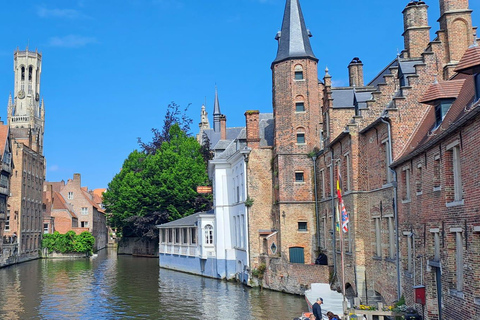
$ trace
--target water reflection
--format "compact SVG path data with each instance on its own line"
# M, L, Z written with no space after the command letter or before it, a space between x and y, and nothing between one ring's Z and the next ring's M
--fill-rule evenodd
M0 269L0 319L265 319L269 318L282 319L293 319L306 309L304 298L275 292L250 289L236 283L214 280L158 268L158 259L138 258L127 256L117 256L115 252L104 250L95 258L88 260L39 260Z

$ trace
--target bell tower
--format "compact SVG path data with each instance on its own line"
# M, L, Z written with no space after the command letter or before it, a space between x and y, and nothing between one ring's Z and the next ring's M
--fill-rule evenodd
M36 152L43 154L43 143L45 116L43 100L40 99L40 80L42 64L42 55L38 51L32 52L27 49L24 51L17 50L14 54L14 88L13 101L11 95L9 99L7 117L12 137L18 141L21 142Z

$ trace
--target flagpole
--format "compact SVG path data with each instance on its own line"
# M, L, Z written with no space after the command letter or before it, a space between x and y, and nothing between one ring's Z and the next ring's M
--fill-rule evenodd
M342 305L344 313L345 315L346 309L346 297L345 293L346 289L345 280L345 272L344 253L344 242L343 238L344 238L343 232L344 234L343 227L343 218L342 220L342 224L340 228L339 228L341 247L341 257L342 285L343 305Z

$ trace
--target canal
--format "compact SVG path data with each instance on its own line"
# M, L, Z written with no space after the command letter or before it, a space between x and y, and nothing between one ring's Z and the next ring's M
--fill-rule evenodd
M158 259L127 256L117 256L115 250L102 250L95 258L82 260L37 260L0 269L0 319L155 319L292 319L300 315L308 307L303 297L264 290L250 289L236 283L209 279L158 268Z

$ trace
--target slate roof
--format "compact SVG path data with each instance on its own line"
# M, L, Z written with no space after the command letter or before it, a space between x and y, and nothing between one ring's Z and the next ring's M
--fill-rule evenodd
M315 56L311 47L309 39L311 35L307 29L305 23L299 0L287 0L285 8L281 32L278 33L276 38L279 42L277 54L274 63L282 61L291 58L302 58L309 57L318 60Z
M260 141L260 146L262 147L273 146L274 136L274 124L273 113L260 113L259 115L259 119Z
M217 132L210 128L211 129L206 129L203 131L208 137L210 141L210 145L211 149L214 149L219 141L220 141L221 135L219 131ZM244 127L230 127L232 128L227 128L226 136L227 140L232 140L238 137L239 134Z
M199 212L183 218L170 222L159 225L157 225L157 228L169 228L176 227L174 228L181 227L193 227L197 221L199 216L202 215L211 214L213 217L214 211L212 210L205 212Z

